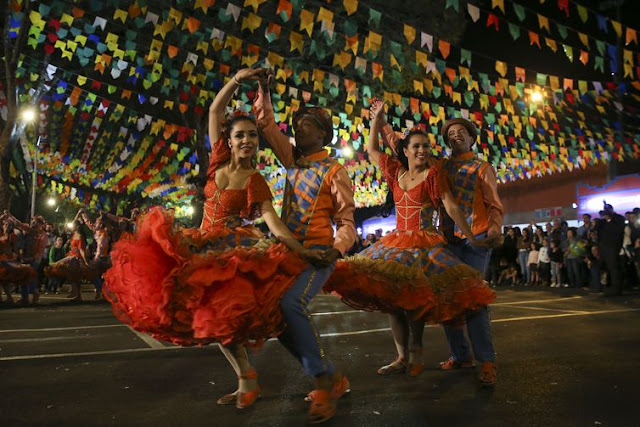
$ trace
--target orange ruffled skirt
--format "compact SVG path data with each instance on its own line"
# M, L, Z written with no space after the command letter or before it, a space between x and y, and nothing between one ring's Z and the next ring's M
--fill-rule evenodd
M116 243L111 253L112 266L105 274L105 295L110 301L117 317L137 330L180 345L192 345L218 342L225 344L259 342L279 334L284 326L280 306L281 298L307 264L281 244L267 241L256 228L250 227L211 231L190 228L174 231L173 216L162 208L155 208L138 221L136 234L127 236Z
M445 248L441 235L425 231L395 231L356 255L339 262L324 290L328 292L334 291L338 293L346 304L357 309L372 311L393 312L400 310L411 310L416 318L421 318L431 323L443 323L454 322L468 312L476 310L489 304L495 300L495 294L481 278L479 272L463 263L455 255Z
M100 261L92 261L85 265L81 257L70 255L45 268L45 276L53 278L59 278L71 283L79 283L85 281L91 282L102 275L108 269L108 263Z
M22 285L36 278L37 272L29 264L22 264L10 259L0 259L0 283L8 283L16 285Z

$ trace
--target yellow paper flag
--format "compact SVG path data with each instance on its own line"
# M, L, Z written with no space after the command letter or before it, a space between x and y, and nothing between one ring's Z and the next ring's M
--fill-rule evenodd
M507 73L507 64L504 62L500 61L496 61L495 66L495 70L503 77L505 77Z
M408 44L412 44L414 41L416 37L416 29L406 24L404 24L404 35L408 43Z

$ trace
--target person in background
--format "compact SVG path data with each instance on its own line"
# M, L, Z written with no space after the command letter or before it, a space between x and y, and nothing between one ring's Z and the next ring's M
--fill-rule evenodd
M600 266L601 262L598 246L593 246L590 251L585 258L585 262L587 266L589 274L589 285L590 291L595 292L602 292L602 283L601 270Z
M583 259L585 255L584 243L576 237L576 229L572 228L568 230L567 237L568 235L567 246L564 252L564 254L566 261L569 281L569 285L573 288L579 288L585 286L585 281L583 275Z
M562 284L562 280L561 271L564 261L564 256L560 246L559 242L555 240L551 240L550 245L549 255L551 263L551 287L560 287Z
M549 254L549 243L548 238L544 237L542 241L542 245L540 246L539 253L538 271L540 280L542 286L549 286L551 281L551 260Z
M49 248L48 259L48 265L52 265L64 258L66 253L63 244L63 237L56 237L54 244ZM51 293L58 294L58 290L61 286L63 281L60 277L49 277L47 281L47 293Z
M517 243L518 255L518 262L520 266L521 280L522 283L526 283L528 280L528 254L532 241L531 232L529 228L524 228L522 231L522 236L518 239Z
M533 241L530 246L530 251L528 255L528 266L527 270L528 274L528 284L534 286L539 284L538 266L539 258L539 245Z
M583 225L578 228L577 233L577 238L581 240L587 240L590 232L593 230L594 225L591 220L591 215L589 214L583 214Z
M625 218L616 213L611 205L605 204L604 209L600 212L601 220L597 229L598 237L598 245L599 251L602 261L602 267L606 270L608 281L608 285L605 291L605 296L611 296L622 295L622 278L620 272L619 254L623 244L624 236Z

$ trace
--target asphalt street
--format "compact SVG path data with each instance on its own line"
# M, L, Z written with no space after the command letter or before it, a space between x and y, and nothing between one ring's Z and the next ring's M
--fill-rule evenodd
M437 365L448 357L447 344L441 327L427 327L425 334L425 359L429 368L415 379L401 374L383 378L374 371L394 359L394 349L385 314L354 311L329 294L316 297L311 307L329 357L351 378L352 394L340 401L337 415L326 426L640 426L640 294L608 298L577 289L498 289L498 300L492 307L492 324L499 365L498 383L492 390L479 387L472 369L444 372ZM106 302L69 303L61 296L46 296L37 307L0 309L0 426L297 426L306 425L307 404L302 399L314 384L276 340L267 342L261 351L251 356L263 388L262 397L249 409L216 406L215 399L236 389L235 375L216 345L183 349L134 331L114 318Z

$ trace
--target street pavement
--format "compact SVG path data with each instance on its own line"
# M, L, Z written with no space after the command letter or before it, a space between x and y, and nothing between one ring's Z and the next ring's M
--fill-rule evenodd
M428 369L415 379L401 374L385 377L375 374L376 369L396 358L386 315L352 310L332 295L318 295L311 306L328 356L351 378L352 394L340 400L336 417L323 425L336 426L640 426L640 294L606 298L583 290L511 288L498 290L498 299L491 312L494 337L499 363L498 385L487 389L479 386L473 369L444 372L437 365L448 357L447 344L441 327L427 327L425 334L425 358ZM217 398L236 389L235 375L216 345L184 348L158 341L121 324L112 314L108 303L91 301L92 295L85 291L85 303L68 303L61 295L45 295L37 307L0 309L0 426L304 426L308 404L302 399L314 384L276 340L268 341L260 352L251 355L263 389L261 398L250 408L243 410L215 405Z

